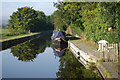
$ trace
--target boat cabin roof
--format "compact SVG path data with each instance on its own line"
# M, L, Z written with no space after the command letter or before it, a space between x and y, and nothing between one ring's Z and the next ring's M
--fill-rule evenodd
M56 38L65 38L63 33L61 32L63 31L57 30L59 31L54 30L53 32L53 36L51 37Z

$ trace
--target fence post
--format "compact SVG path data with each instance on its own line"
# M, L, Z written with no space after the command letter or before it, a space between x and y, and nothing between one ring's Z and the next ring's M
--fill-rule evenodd
M120 43L118 43L118 58L120 58Z

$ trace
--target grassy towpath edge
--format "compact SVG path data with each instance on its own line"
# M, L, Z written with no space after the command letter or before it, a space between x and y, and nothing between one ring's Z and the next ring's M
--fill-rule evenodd
M8 41L11 40L21 38L34 35L42 33L40 32L36 32L38 33L33 33L20 35L8 38L4 39L1 39L0 42Z

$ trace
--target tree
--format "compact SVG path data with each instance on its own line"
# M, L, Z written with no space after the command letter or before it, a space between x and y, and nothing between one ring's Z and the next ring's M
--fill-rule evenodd
M64 31L66 30L66 26L63 21L62 18L61 12L59 10L55 12L54 17L54 25L56 30L57 30L61 29L59 30Z
M12 33L18 34L23 33L27 33L36 26L35 25L35 24L37 20L37 14L35 10L33 9L31 8L33 7L21 7L23 8L18 8L18 11L14 12L13 13L10 17L10 18L9 22L8 27Z
M102 39L106 40L110 43L119 43L120 41L120 15L120 2L88 2L59 2L54 4L56 8L58 8L57 12L54 15L54 21L55 27L59 29L67 30L67 32L69 32L74 35L75 34L81 35L81 31L82 33L83 31L86 36L86 39L89 39L95 42L97 42ZM114 30L111 32L109 32L108 29L111 28ZM64 28L65 25L65 29Z

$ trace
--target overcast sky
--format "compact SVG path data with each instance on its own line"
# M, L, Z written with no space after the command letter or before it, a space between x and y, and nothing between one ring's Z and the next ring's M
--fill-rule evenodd
M13 12L17 11L18 8L26 6L31 7L33 7L33 9L43 11L46 15L50 15L57 9L53 6L53 2L57 2L59 0L2 0L2 6L0 6L1 9L2 7L2 11L0 12L0 16L2 16L2 19L9 19L9 16L12 15Z

